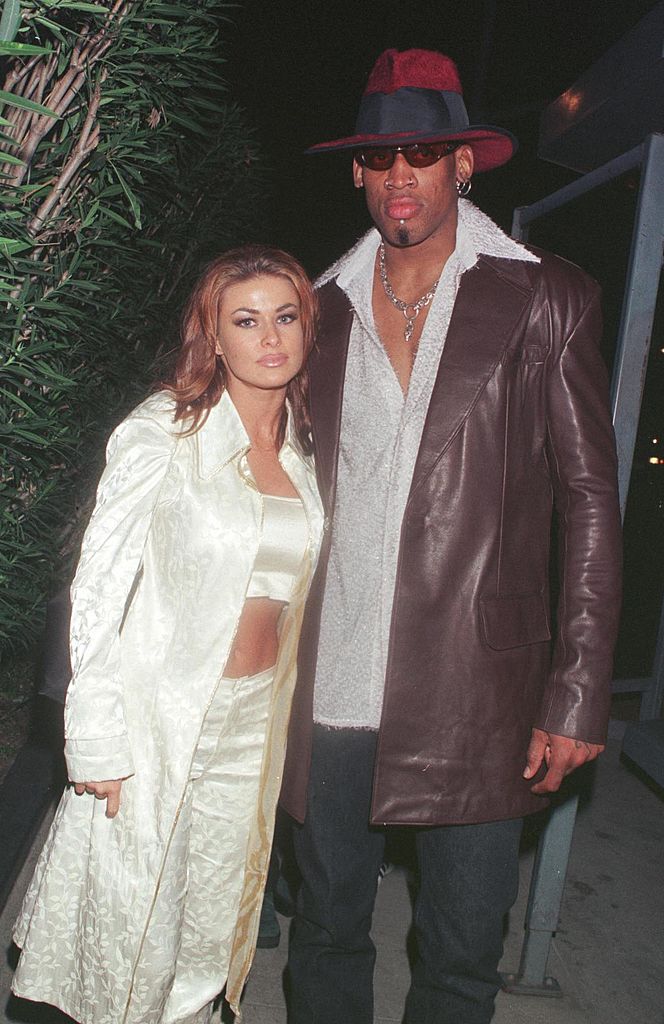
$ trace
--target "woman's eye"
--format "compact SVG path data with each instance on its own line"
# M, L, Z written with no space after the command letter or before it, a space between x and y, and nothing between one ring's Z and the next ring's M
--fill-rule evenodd
M288 314L283 314L278 318L278 322L287 324L292 322L297 319L297 314L293 313L286 313Z
M234 321L234 325L240 327L250 327L254 325L255 321L250 317L239 319Z

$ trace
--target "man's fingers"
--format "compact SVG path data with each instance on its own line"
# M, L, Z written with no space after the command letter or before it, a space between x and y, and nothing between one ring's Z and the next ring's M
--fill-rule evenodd
M558 790L564 777L569 772L556 766L551 765L543 779L539 782L531 787L531 792L538 794L554 792Z
M83 795L86 788L84 783L74 783L74 790L77 795Z
M548 735L541 730L537 729L533 729L531 739L528 747L526 759L526 766L522 775L526 779L532 778L538 771L543 760L548 742Z
M588 761L595 759L604 748L600 745L589 743L585 741L548 733L548 744L545 751L545 758L548 770L544 778L530 789L535 794L551 793L557 791L562 783L563 778Z

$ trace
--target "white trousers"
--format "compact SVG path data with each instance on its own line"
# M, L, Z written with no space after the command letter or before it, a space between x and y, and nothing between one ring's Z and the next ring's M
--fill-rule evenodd
M161 1024L208 1024L215 999L224 987L227 977L231 943L236 923L244 878L249 830L256 813L260 774L273 674L272 668L255 675L232 679L222 678L206 717L194 758L181 815L188 830L188 878L180 946L176 964L174 982L165 1005Z

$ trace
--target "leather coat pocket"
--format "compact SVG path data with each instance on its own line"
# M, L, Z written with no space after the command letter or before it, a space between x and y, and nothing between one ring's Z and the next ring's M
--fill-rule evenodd
M551 634L546 604L542 592L495 595L480 598L481 622L486 643L494 650L503 650L550 640Z

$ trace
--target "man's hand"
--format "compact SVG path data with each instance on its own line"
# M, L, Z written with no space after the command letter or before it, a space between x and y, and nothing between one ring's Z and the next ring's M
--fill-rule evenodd
M527 764L522 776L526 779L532 778L537 772L544 761L548 769L543 779L530 788L533 793L542 794L554 792L558 790L564 777L583 764L596 758L604 749L604 745L590 743L580 740L554 734L534 728L527 753Z
M109 780L97 782L91 781L73 783L75 792L78 796L86 792L94 795L97 799L101 800L106 799L107 803L105 814L107 818L112 818L116 816L118 812L120 804L120 795L123 780Z

